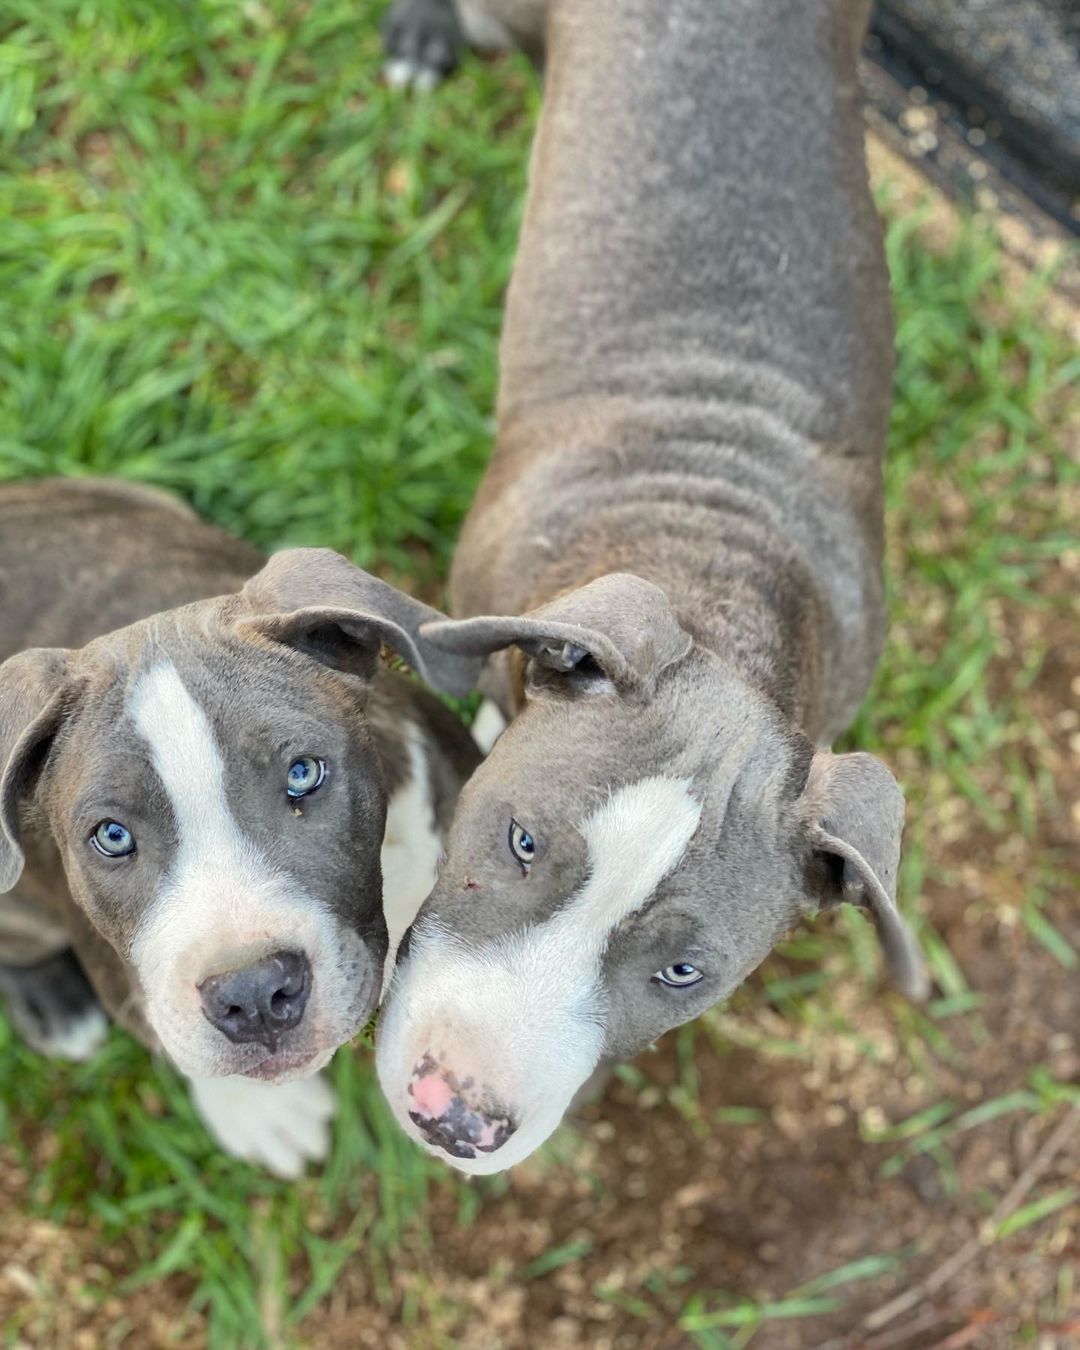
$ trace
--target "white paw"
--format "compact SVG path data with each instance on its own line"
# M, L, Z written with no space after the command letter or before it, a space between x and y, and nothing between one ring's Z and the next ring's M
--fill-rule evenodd
M443 75L439 70L407 58L395 58L387 62L384 68L384 77L388 85L393 88L413 88L419 91L431 91L441 82Z
M474 741L483 754L488 754L508 724L507 720L493 701L485 698L478 711L471 728Z
M210 1134L224 1151L233 1156L261 1166L280 1178L294 1179L302 1175L308 1163L325 1160L331 1144L331 1122L336 1110L335 1095L322 1074L281 1084L269 1084L241 1076L190 1079L192 1099Z
M104 1043L108 1035L109 1021L103 1010L95 1004L87 1007L85 1011L63 1024L58 1030L40 1036L34 1048L48 1057L77 1062L85 1062L94 1056Z
M388 61L384 68L384 77L388 85L393 88L403 88L409 84L415 67L412 61L398 58Z

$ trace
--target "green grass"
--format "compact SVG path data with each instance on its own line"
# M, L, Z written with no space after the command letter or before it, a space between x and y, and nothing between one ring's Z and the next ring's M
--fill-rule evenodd
M412 573L417 555L443 563L490 442L494 384L493 344L519 216L525 167L526 113L536 94L522 63L492 72L477 64L436 99L410 101L378 84L377 5L350 3L243 5L227 0L194 4L11 0L0 41L1 216L0 265L0 452L4 474L112 472L179 489L209 515L265 546L317 541Z
M523 61L475 62L433 97L409 98L379 85L378 5L365 0L190 0L7 0L0 23L0 476L109 473L177 489L208 516L263 546L324 543L425 586L440 578L490 446L501 298L513 256L537 86ZM936 252L921 242L918 216L893 207L884 192L900 351L888 474L893 631L873 694L850 740L886 754L902 774L912 805L901 889L916 913L928 879L941 880L940 834L961 806L991 835L1013 829L1036 850L1018 910L1026 932L1067 973L1079 957L1049 914L1068 879L1063 856L1036 846L1043 821L1061 806L1038 754L1042 732L1025 699L1047 653L1043 637L1005 650L1001 604L1049 616L1060 602L1041 584L1050 562L1074 542L1065 504L1078 472L1058 438L1065 392L1080 363L1038 314L1041 279L1018 291L989 235L971 228ZM428 1344L452 1344L453 1301L416 1280L402 1292L400 1269L424 1266L431 1194L456 1196L459 1225L499 1200L506 1183L467 1188L427 1161L392 1127L363 1054L334 1061L343 1117L329 1166L297 1187L283 1187L218 1155L195 1119L180 1081L118 1034L91 1067L47 1065L13 1042L0 1022L0 1135L33 1176L31 1211L58 1224L95 1225L103 1243L123 1242L125 1273L89 1272L85 1292L91 1302L181 1277L221 1348L300 1343L303 1318L327 1304L347 1263L363 1263L370 1297ZM830 996L838 978L877 982L880 962L867 924L856 914L788 942L752 990L678 1038L678 1083L664 1091L650 1083L648 1059L623 1071L624 1083L676 1108L696 1139L715 1128L763 1126L761 1110L734 1100L709 1113L702 1104L700 1057L748 1047L784 1072L809 1060L821 1039L844 1036L871 1058L876 1044ZM937 1079L979 1032L980 998L925 916L920 921L942 997L923 1011L892 1008L905 1050L926 1085L927 1105L867 1140L886 1170L925 1150L949 1176L952 1143L1006 1111L1049 1116L1064 1094L1045 1074L975 1108L951 1100ZM861 1261L766 1300L699 1288L707 1274L678 1268L596 1296L640 1324L674 1320L701 1347L744 1346L769 1320L809 1318L842 1302L851 1284L896 1268L896 1253ZM556 1242L513 1275L534 1285L590 1257L591 1238ZM997 1236L1020 1235L1072 1199L1060 1188L1035 1197ZM19 1312L3 1328L7 1343L20 1336Z

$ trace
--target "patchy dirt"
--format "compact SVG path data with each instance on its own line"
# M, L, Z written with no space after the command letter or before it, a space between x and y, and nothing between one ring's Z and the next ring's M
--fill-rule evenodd
M167 1346L172 1350L195 1350L207 1342L202 1318L188 1310L192 1291L181 1281L167 1281L121 1297L116 1288L132 1270L131 1252L121 1243L103 1246L98 1228L71 1220L65 1227L28 1215L30 1188L29 1176L8 1149L0 1149L0 1325L5 1333L5 1345L46 1350L98 1350L105 1346L127 1344L153 1350Z
M1040 302L1047 321L1080 342L1080 259L1073 243L1061 230L1037 230L1020 211L1000 212L1000 204L989 190L975 192L973 205L978 213L993 220L1001 244L1002 258L1007 274L1021 289L1035 270L1046 270L1057 277L1057 288ZM954 203L940 192L928 192L927 180L919 170L881 135L872 130L867 136L867 156L872 182L885 190L894 207L904 213L917 209L922 216L921 235L933 248L946 246L960 230L961 214ZM911 109L913 117L921 110Z

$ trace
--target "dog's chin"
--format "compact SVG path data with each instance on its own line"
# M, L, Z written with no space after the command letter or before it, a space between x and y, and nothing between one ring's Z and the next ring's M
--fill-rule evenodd
M312 1055L272 1055L253 1067L243 1070L241 1076L272 1084L279 1085L314 1075L328 1063L335 1052L336 1046Z
M195 1079L211 1079L231 1077L240 1077L275 1085L279 1085L316 1074L329 1062L337 1048L336 1044L313 1053L309 1048L303 1052L271 1052L258 1059L237 1062L233 1059L216 1057L209 1062L197 1060L182 1054L168 1054L176 1068L187 1077Z

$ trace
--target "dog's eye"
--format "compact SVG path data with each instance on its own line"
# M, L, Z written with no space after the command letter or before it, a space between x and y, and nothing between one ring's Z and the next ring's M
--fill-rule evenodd
M536 844L533 836L515 820L511 820L509 831L509 844L511 852L525 874L528 873L535 855Z
M654 981L668 987L679 988L688 987L697 983L703 978L703 973L690 963L686 962L680 962L667 966L652 977Z
M294 760L289 768L287 776L287 795L294 800L308 796L320 787L326 777L326 766L324 761L316 757L306 756Z
M96 826L90 837L90 843L103 856L114 858L127 856L135 852L135 840L130 831L120 822L113 820L103 820Z

